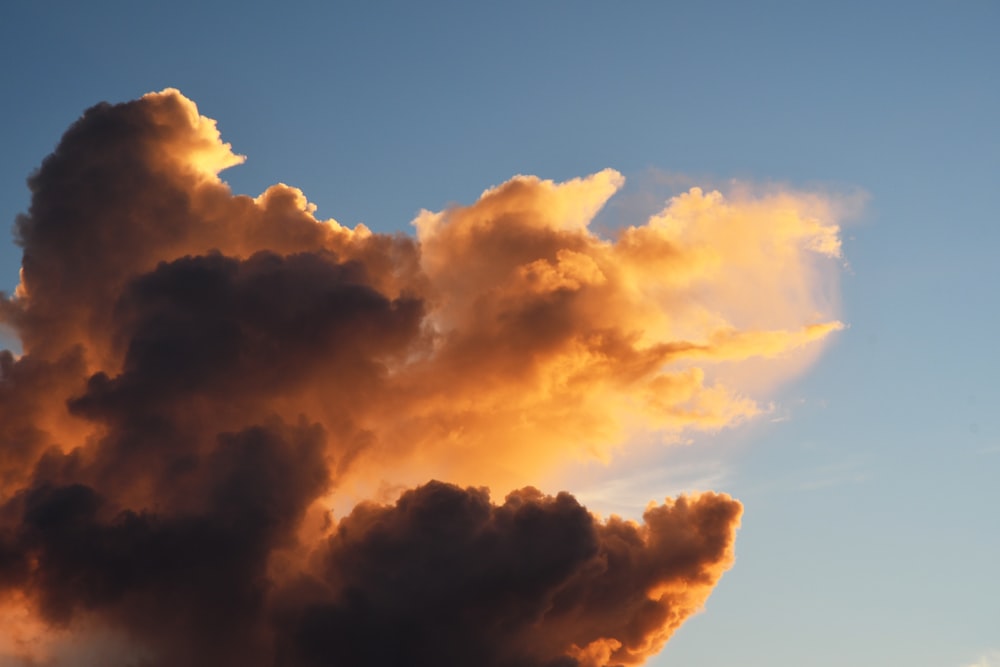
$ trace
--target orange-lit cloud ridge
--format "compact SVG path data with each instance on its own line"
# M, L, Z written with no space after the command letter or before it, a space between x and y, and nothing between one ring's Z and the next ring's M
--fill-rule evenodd
M822 196L784 191L729 196L692 188L647 221L602 238L588 225L624 181L613 169L560 184L522 175L485 192L475 204L417 216L416 236L379 234L318 219L300 190L277 184L255 199L234 195L217 173L242 161L189 99L169 89L125 104L95 106L73 125L31 180L32 204L15 228L24 251L21 283L13 297L0 301L1 318L19 333L25 353L0 357L0 658L19 664L93 664L190 665L460 665L565 667L642 664L704 600L731 562L741 505L723 494L706 493L650 505L642 523L594 517L565 492L551 497L527 486L569 460L608 459L635 434L722 428L765 410L748 392L801 370L840 323L836 320L837 202Z

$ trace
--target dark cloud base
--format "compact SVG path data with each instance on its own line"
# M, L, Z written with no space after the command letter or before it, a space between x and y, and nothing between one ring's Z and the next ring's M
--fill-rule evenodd
M2 582L33 591L44 619L57 626L70 623L75 613L94 613L154 650L153 664L228 665L429 665L546 666L582 664L566 653L608 637L622 643L611 664L642 662L646 638L674 625L701 602L688 596L688 589L713 585L728 562L739 506L725 496L709 495L648 511L644 526L619 520L599 523L567 493L552 498L530 488L511 494L502 505L492 505L486 491L433 482L405 493L394 506L362 505L338 523L335 532L314 549L312 567L278 584L267 575L268 558L293 542L289 532L316 488L324 484L315 429L276 431L256 429L226 438L213 457L211 498L202 512L170 515L109 509L109 501L84 484L36 486L6 505L4 512L20 514L20 526L2 542Z

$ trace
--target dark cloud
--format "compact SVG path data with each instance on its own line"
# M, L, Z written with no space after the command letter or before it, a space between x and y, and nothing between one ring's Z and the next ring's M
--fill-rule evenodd
M708 495L648 510L643 526L617 519L601 524L565 492L553 498L530 488L510 494L502 505L492 505L485 489L466 489L435 482L405 493L393 507L361 506L344 519L320 551L319 583L302 582L279 603L283 645L293 664L546 666L596 664L586 652L600 646L611 646L610 664L637 664L658 650L680 619L698 607L732 560L731 544L740 513L739 504L724 496Z
M8 583L32 589L45 620L60 626L82 611L93 612L153 650L152 665L461 665L593 665L601 647L609 647L611 664L637 664L659 649L680 620L700 606L732 559L731 543L740 515L739 504L724 496L706 495L649 510L643 525L617 520L599 523L567 493L552 498L530 488L511 494L502 505L491 505L486 489L465 489L437 482L406 492L394 506L361 505L315 550L311 566L280 582L268 576L268 557L295 542L288 529L299 521L310 498L326 484L317 429L255 430L223 437L204 469L199 510L173 514L119 510L93 489L81 484L36 486L17 499L22 518L15 548L36 563L30 574L22 563L1 561Z
M30 355L15 359L11 352L0 349L0 501L4 500L25 482L39 456L50 447L54 446L59 433L75 432L75 421L60 401L45 400L45 397L64 397L80 391L85 387L83 356L81 348L75 348L65 354L52 360Z
M295 529L309 505L330 483L323 459L324 438L320 428L271 426L221 435L215 448L192 466L185 488L190 496L176 507L123 508L115 498L83 483L56 484L39 481L9 503L4 512L21 514L13 545L8 543L7 579L31 592L44 619L55 626L68 626L76 614L95 613L105 622L138 638L155 652L150 664L229 665L271 664L258 656L268 648L265 608L269 590L268 563L275 552L295 545Z

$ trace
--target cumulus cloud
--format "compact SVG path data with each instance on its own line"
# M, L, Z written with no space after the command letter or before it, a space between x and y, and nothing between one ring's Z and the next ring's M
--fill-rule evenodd
M588 225L624 181L613 169L560 184L523 175L485 191L476 203L417 215L415 236L380 233L315 218L315 209L296 188L277 184L256 198L234 195L217 174L242 161L192 102L173 89L127 103L89 108L30 179L32 206L15 224L24 259L16 294L0 300L0 319L19 334L24 353L0 355L0 658L66 664L65 654L96 655L95 663L157 665L640 665L702 603L731 561L741 505L723 494L692 495L649 507L643 523L596 519L566 493L553 497L527 487L568 460L609 459L634 433L722 428L763 411L738 371L753 360L756 375L777 380L801 369L838 328L833 271L840 253L835 201L797 192L723 195L694 188L672 200L653 218L602 238Z
M683 498L648 510L641 525L616 519L600 524L568 494L548 498L530 487L510 494L502 505L492 505L485 489L463 489L438 482L404 493L393 507L361 505L345 518L319 551L321 585L309 580L288 589L288 599L278 600L280 624L296 664L408 664L555 665L638 664L662 645L683 618L698 609L732 558L731 546L741 507L726 496L707 494L694 499ZM399 554L406 554L406 567L400 567ZM386 642L386 628L394 628Z

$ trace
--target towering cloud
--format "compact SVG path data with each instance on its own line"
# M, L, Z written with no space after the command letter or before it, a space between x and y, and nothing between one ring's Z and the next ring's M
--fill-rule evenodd
M87 111L29 180L33 203L15 227L24 252L20 286L0 304L0 317L22 337L23 356L0 352L0 660L17 664L208 665L401 665L590 666L642 664L702 604L731 560L741 506L727 496L708 493L649 506L642 523L594 517L565 492L552 498L529 486L564 461L609 457L636 432L720 428L763 410L744 390L805 364L826 335L840 328L829 271L840 252L835 205L823 197L790 192L730 197L692 188L646 222L601 238L588 225L624 180L612 169L561 184L522 176L486 191L475 204L417 216L415 239L317 219L301 191L277 184L255 199L234 195L217 174L242 161L189 99L171 89L120 105L101 104ZM765 360L748 384L739 371L751 359Z

